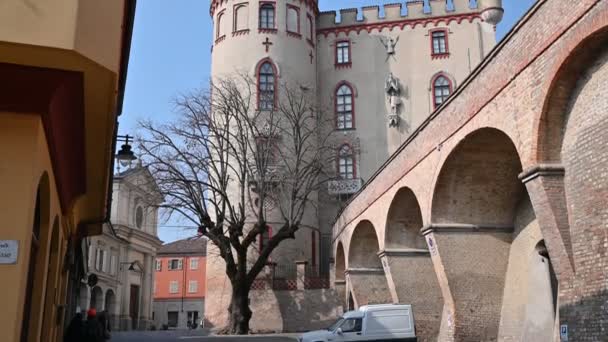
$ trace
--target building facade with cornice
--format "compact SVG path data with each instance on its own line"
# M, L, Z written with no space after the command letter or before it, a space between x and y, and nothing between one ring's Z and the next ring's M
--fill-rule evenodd
M331 131L330 143L336 152L335 165L327 165L332 179L316 196L318 203L315 210L305 216L306 227L298 231L296 240L286 242L273 252L273 261L278 263L270 273L281 274L279 288L273 283L274 291L263 286L253 287L256 294L252 296L253 330L294 330L289 314L298 290L310 291L326 287L322 279L328 279L333 259L331 245L332 225L344 204L403 143L413 138L412 133L439 107L490 52L496 44L495 28L503 16L502 2L498 0L429 0L320 12L316 0L237 1L227 0L212 0L210 8L214 29L212 52L212 78L230 77L236 73L244 73L256 80L258 92L265 94L257 98L256 109L270 111L281 96L280 84L299 84L312 92L319 109L332 124L322 128ZM222 260L211 252L207 259L206 317L215 327L225 324L230 291ZM314 280L306 281L298 287L299 271ZM325 319L336 312L319 309ZM312 299L301 305L321 305ZM289 296L277 289L294 292Z
M156 188L153 178L147 169L138 165L114 175L111 224L104 224L103 234L90 238L88 246L88 274L97 276L97 283L92 286L81 284L79 300L79 307L83 312L92 307L99 311L108 311L112 329L117 330L145 330L150 328L153 323L152 304L154 277L154 263L157 251L162 243L158 238L158 204L162 203L162 198Z

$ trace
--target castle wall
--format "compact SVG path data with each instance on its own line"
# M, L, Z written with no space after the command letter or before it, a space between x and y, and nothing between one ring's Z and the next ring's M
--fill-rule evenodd
M608 3L600 1L556 1L538 2L473 74L461 84L456 96L452 98L416 132L415 138L405 144L340 214L334 228L334 244L341 243L346 251L350 251L353 233L361 222L368 221L376 227L381 245L387 213L392 200L401 188L410 187L417 196L428 235L427 243L445 303L439 341L534 340L560 340L560 329L573 341L596 341L604 338L608 320L602 306L607 300L606 245L606 172L606 102L600 93L605 92L607 76ZM451 155L476 133L494 131L479 145L467 148L469 161L453 169L464 171L449 184L441 181ZM520 171L496 169L496 160L489 158L485 149L503 144L506 135L512 146L509 158L521 164ZM525 192L514 192L496 177L508 177L509 181L525 187ZM556 300L553 296L553 275L557 283ZM366 285L362 283L350 285L355 288ZM447 209L439 214L437 208Z

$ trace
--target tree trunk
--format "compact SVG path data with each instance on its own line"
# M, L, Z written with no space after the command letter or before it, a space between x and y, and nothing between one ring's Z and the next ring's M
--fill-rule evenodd
M252 316L252 312L249 305L249 288L246 287L239 284L239 285L233 287L230 307L229 308L229 331L231 334L244 335L249 333L249 323Z

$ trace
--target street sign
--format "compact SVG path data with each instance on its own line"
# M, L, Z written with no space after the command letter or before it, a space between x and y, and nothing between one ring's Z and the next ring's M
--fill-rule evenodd
M560 326L560 340L563 341L568 341L568 325L566 324L564 324Z
M0 240L0 264L16 264L18 255L18 240Z

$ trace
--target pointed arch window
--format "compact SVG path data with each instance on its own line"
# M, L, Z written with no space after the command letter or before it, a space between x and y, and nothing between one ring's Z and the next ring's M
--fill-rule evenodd
M340 179L354 179L356 176L356 167L355 163L354 154L351 145L345 144L340 147L338 154L338 171Z
M275 100L276 77L275 69L270 61L265 61L260 65L258 73L258 109L263 110L270 110L274 109L275 104Z
M336 121L337 129L341 130L354 129L354 106L353 89L347 84L343 84L338 87L335 95L336 97Z
M433 91L434 107L435 109L439 106L450 96L452 89L452 84L450 80L444 75L438 75L434 80L432 84Z

